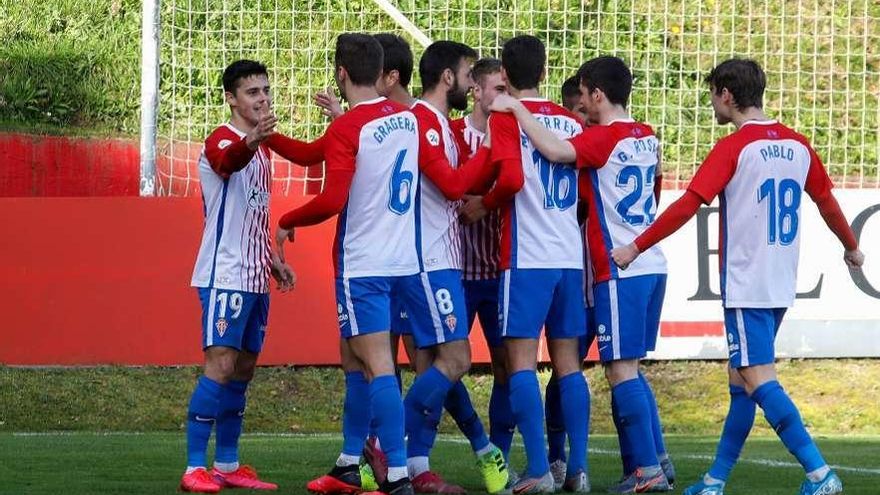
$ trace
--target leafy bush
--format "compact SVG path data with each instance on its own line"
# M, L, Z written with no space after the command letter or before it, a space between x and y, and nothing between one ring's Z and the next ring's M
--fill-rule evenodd
M484 55L497 55L499 45L514 34L531 33L545 40L549 48L549 71L544 93L555 99L560 84L586 58L611 52L629 61L636 78L631 107L635 117L654 124L664 144L664 165L684 179L690 175L716 139L730 130L714 125L703 76L716 62L734 55L756 58L769 73L765 106L768 112L807 135L836 176L846 176L870 185L878 179L880 111L880 3L870 0L819 3L803 0L773 0L766 2L587 0L397 0L399 9L432 39L455 39L472 45ZM372 0L162 0L160 133L165 139L199 141L227 115L218 82L223 66L242 56L262 60L270 65L282 130L309 138L319 134L327 123L311 105L311 94L330 83L334 36L343 31L402 31ZM0 126L63 126L61 130L95 128L126 134L138 132L140 4L137 0L24 0L0 5ZM412 43L418 57L422 47Z

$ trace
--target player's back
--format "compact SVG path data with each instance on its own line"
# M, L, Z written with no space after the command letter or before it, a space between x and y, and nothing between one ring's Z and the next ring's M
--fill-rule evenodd
M393 276L410 275L418 272L414 208L418 187L418 129L416 117L404 106L383 97L358 104L334 121L326 132L333 139L327 143L327 160L354 160L355 171L346 205L339 217L334 247L337 275L344 277Z
M654 195L655 178L660 157L658 140L650 126L628 119L620 119L605 125L598 125L587 128L579 139L587 149L579 149L579 161L585 161L590 166L585 168L590 188L586 195L588 206L587 238L596 272L596 281L600 282L614 278L634 277L642 275L666 273L666 261L660 248L656 245L644 253L625 271L619 270L610 258L611 249L629 244L652 224L656 215L656 205Z
M458 208L461 201L449 201L437 186L426 175L422 174L419 181L420 192L417 202L419 213L417 217L422 268L426 271L449 269L461 270L461 248L459 236ZM423 136L421 146L441 146L449 163L454 169L459 166L460 153L448 119L445 115L425 101L419 99L411 108L419 123L420 132Z
M502 268L556 268L583 269L583 243L577 219L578 171L572 166L550 162L534 146L529 138L522 131L512 115L494 114L490 118L493 157L516 157L521 162L524 178L523 187L515 196L512 202L504 207L502 214L502 229L501 258ZM561 139L567 139L582 133L583 127L575 116L557 104L541 98L528 98L520 100L537 120ZM496 125L491 125L494 119L498 119L498 124L507 136L502 142L496 139ZM511 131L517 135L516 142L509 141Z
M265 146L260 146L248 164L241 170L227 176L216 173L207 155L215 156L226 148L244 138L245 133L226 123L217 128L206 140L199 162L199 173L205 217L205 227L191 283L195 287L215 288L258 293L268 292L271 240L269 229L269 199L271 179L270 153Z
M805 138L787 127L774 121L756 122L752 121L745 124L737 131L721 140L716 146L721 154L712 154L729 161L729 167L733 167L732 175L720 195L720 215L721 285L726 307L788 307L794 303L800 238L799 218L803 191L809 189L808 178L813 160L820 169L821 165ZM827 178L823 171L810 178L822 186Z

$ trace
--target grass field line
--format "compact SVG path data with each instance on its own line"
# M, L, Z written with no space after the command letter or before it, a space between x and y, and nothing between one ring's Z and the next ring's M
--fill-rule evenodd
M74 436L143 436L151 433L139 432L126 432L122 431L102 432L58 431L54 432L12 432L13 437L51 437ZM244 434L243 437L284 438L323 438L335 440L341 440L341 434L335 433L284 433L254 432ZM737 462L776 468L801 468L800 464L794 462L760 458L742 458ZM880 469L867 468L838 465L831 465L837 471L868 475L880 475ZM673 457L692 460L713 461L714 457L710 455L675 452ZM452 436L442 435L437 438L439 442L458 444L469 444L466 439ZM594 455L609 456L619 456L619 451L608 449L589 448L589 452ZM521 447L521 441L515 439L514 444Z

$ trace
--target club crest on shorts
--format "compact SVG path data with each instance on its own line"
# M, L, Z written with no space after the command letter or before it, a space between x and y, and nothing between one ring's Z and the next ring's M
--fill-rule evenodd
M219 336L222 338L224 335L229 326L227 320L224 318L219 318L216 322L215 326Z
M454 314L450 314L445 317L445 323L449 330L454 333L457 321L457 319Z

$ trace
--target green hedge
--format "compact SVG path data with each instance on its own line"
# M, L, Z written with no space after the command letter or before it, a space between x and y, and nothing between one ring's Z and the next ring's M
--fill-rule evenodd
M704 0L629 1L615 0L397 0L396 4L410 20L434 39L448 38L468 42L485 55L495 55L500 42L516 33L533 33L548 42L550 67L546 93L555 99L560 83L585 59L600 53L619 54L631 64L636 78L632 106L635 116L655 125L662 137L667 170L675 166L687 178L717 137L729 131L714 125L702 77L713 64L732 55L752 56L764 65L770 75L765 105L771 113L808 135L835 175L877 177L880 113L880 3L873 0L817 3L805 0L773 0L746 4ZM329 64L335 35L345 30L378 32L398 29L389 16L370 0L163 0L160 132L165 139L200 141L226 114L218 81L222 68L236 58L249 57L267 61L273 72L277 111L286 131L309 137L318 134L326 123L310 104L310 95L331 81ZM132 0L25 0L0 5L0 128L46 129L77 133L95 130L132 135L138 132L140 3Z

